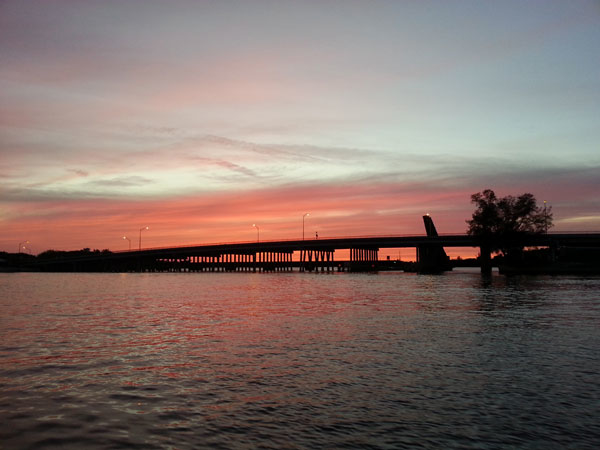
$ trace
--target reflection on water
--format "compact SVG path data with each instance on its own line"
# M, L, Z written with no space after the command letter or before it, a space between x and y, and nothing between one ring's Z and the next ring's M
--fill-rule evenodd
M249 274L245 273L151 274L0 274L0 448L401 448L407 446L501 448L596 448L600 440L600 338L600 278L482 276L467 271L434 276L394 273L370 274Z

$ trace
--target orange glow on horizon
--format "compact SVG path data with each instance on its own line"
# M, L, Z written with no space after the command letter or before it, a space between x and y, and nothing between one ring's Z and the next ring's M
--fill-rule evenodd
M122 236L130 237L135 248L141 231L143 248L227 242L257 241L257 228L246 225L260 223L260 241L302 238L303 222L306 239L313 239L317 232L320 239L349 236L390 235L420 235L425 233L421 217L424 203L431 210L440 210L433 218L440 233L460 233L465 231L464 218L468 216L469 207L465 202L465 211L448 209L447 204L457 203L453 198L469 198L464 192L438 194L428 193L417 195L402 192L402 186L382 183L378 185L325 185L293 186L277 189L249 191L241 195L229 192L198 196L141 201L111 200L36 202L23 203L14 207L12 220L5 220L4 240L0 242L5 251L14 251L14 244L7 236L23 236L32 242L32 251L36 254L48 249L73 250L84 248L118 250L128 250L129 243ZM381 255L387 255L383 249Z

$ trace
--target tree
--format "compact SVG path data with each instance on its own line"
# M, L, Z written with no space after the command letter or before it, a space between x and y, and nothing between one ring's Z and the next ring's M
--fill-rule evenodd
M509 196L498 198L492 189L487 189L471 196L471 202L477 206L471 220L467 220L468 228L467 233L488 242L492 251L501 251L505 256L511 246L518 240L519 236L530 234L538 234L545 233L552 225L552 216L551 207L538 207L535 197L528 192L518 197Z

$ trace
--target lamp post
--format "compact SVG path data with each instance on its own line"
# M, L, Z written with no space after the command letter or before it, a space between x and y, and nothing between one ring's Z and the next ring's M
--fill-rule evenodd
M131 241L128 237L124 236L123 235L123 240L125 240L129 241L129 251L131 251Z
M302 224L303 222L302 240L304 241L305 223L305 217L310 215L310 213L305 213L302 218L303 219Z
M18 248L18 253L20 254L22 249L23 244L25 244L29 243L28 239L27 241L21 242L19 243Z
M548 227L547 208L547 201L545 200L543 201L544 207L544 229L546 235L548 231Z
M259 227L255 224L253 224L253 227L255 227L257 231L257 243L261 241L260 240Z
M147 230L150 228L147 226L145 227L140 228L139 233L139 251L141 251L141 237L142 231Z

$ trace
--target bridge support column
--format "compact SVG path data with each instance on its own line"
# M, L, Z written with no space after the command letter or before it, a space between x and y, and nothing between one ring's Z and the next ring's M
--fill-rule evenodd
M371 271L376 269L375 265L378 259L378 249L370 248L350 248L350 258L348 270L351 271Z
M480 257L481 275L491 275L492 271L491 251L489 245L482 245L480 248Z

